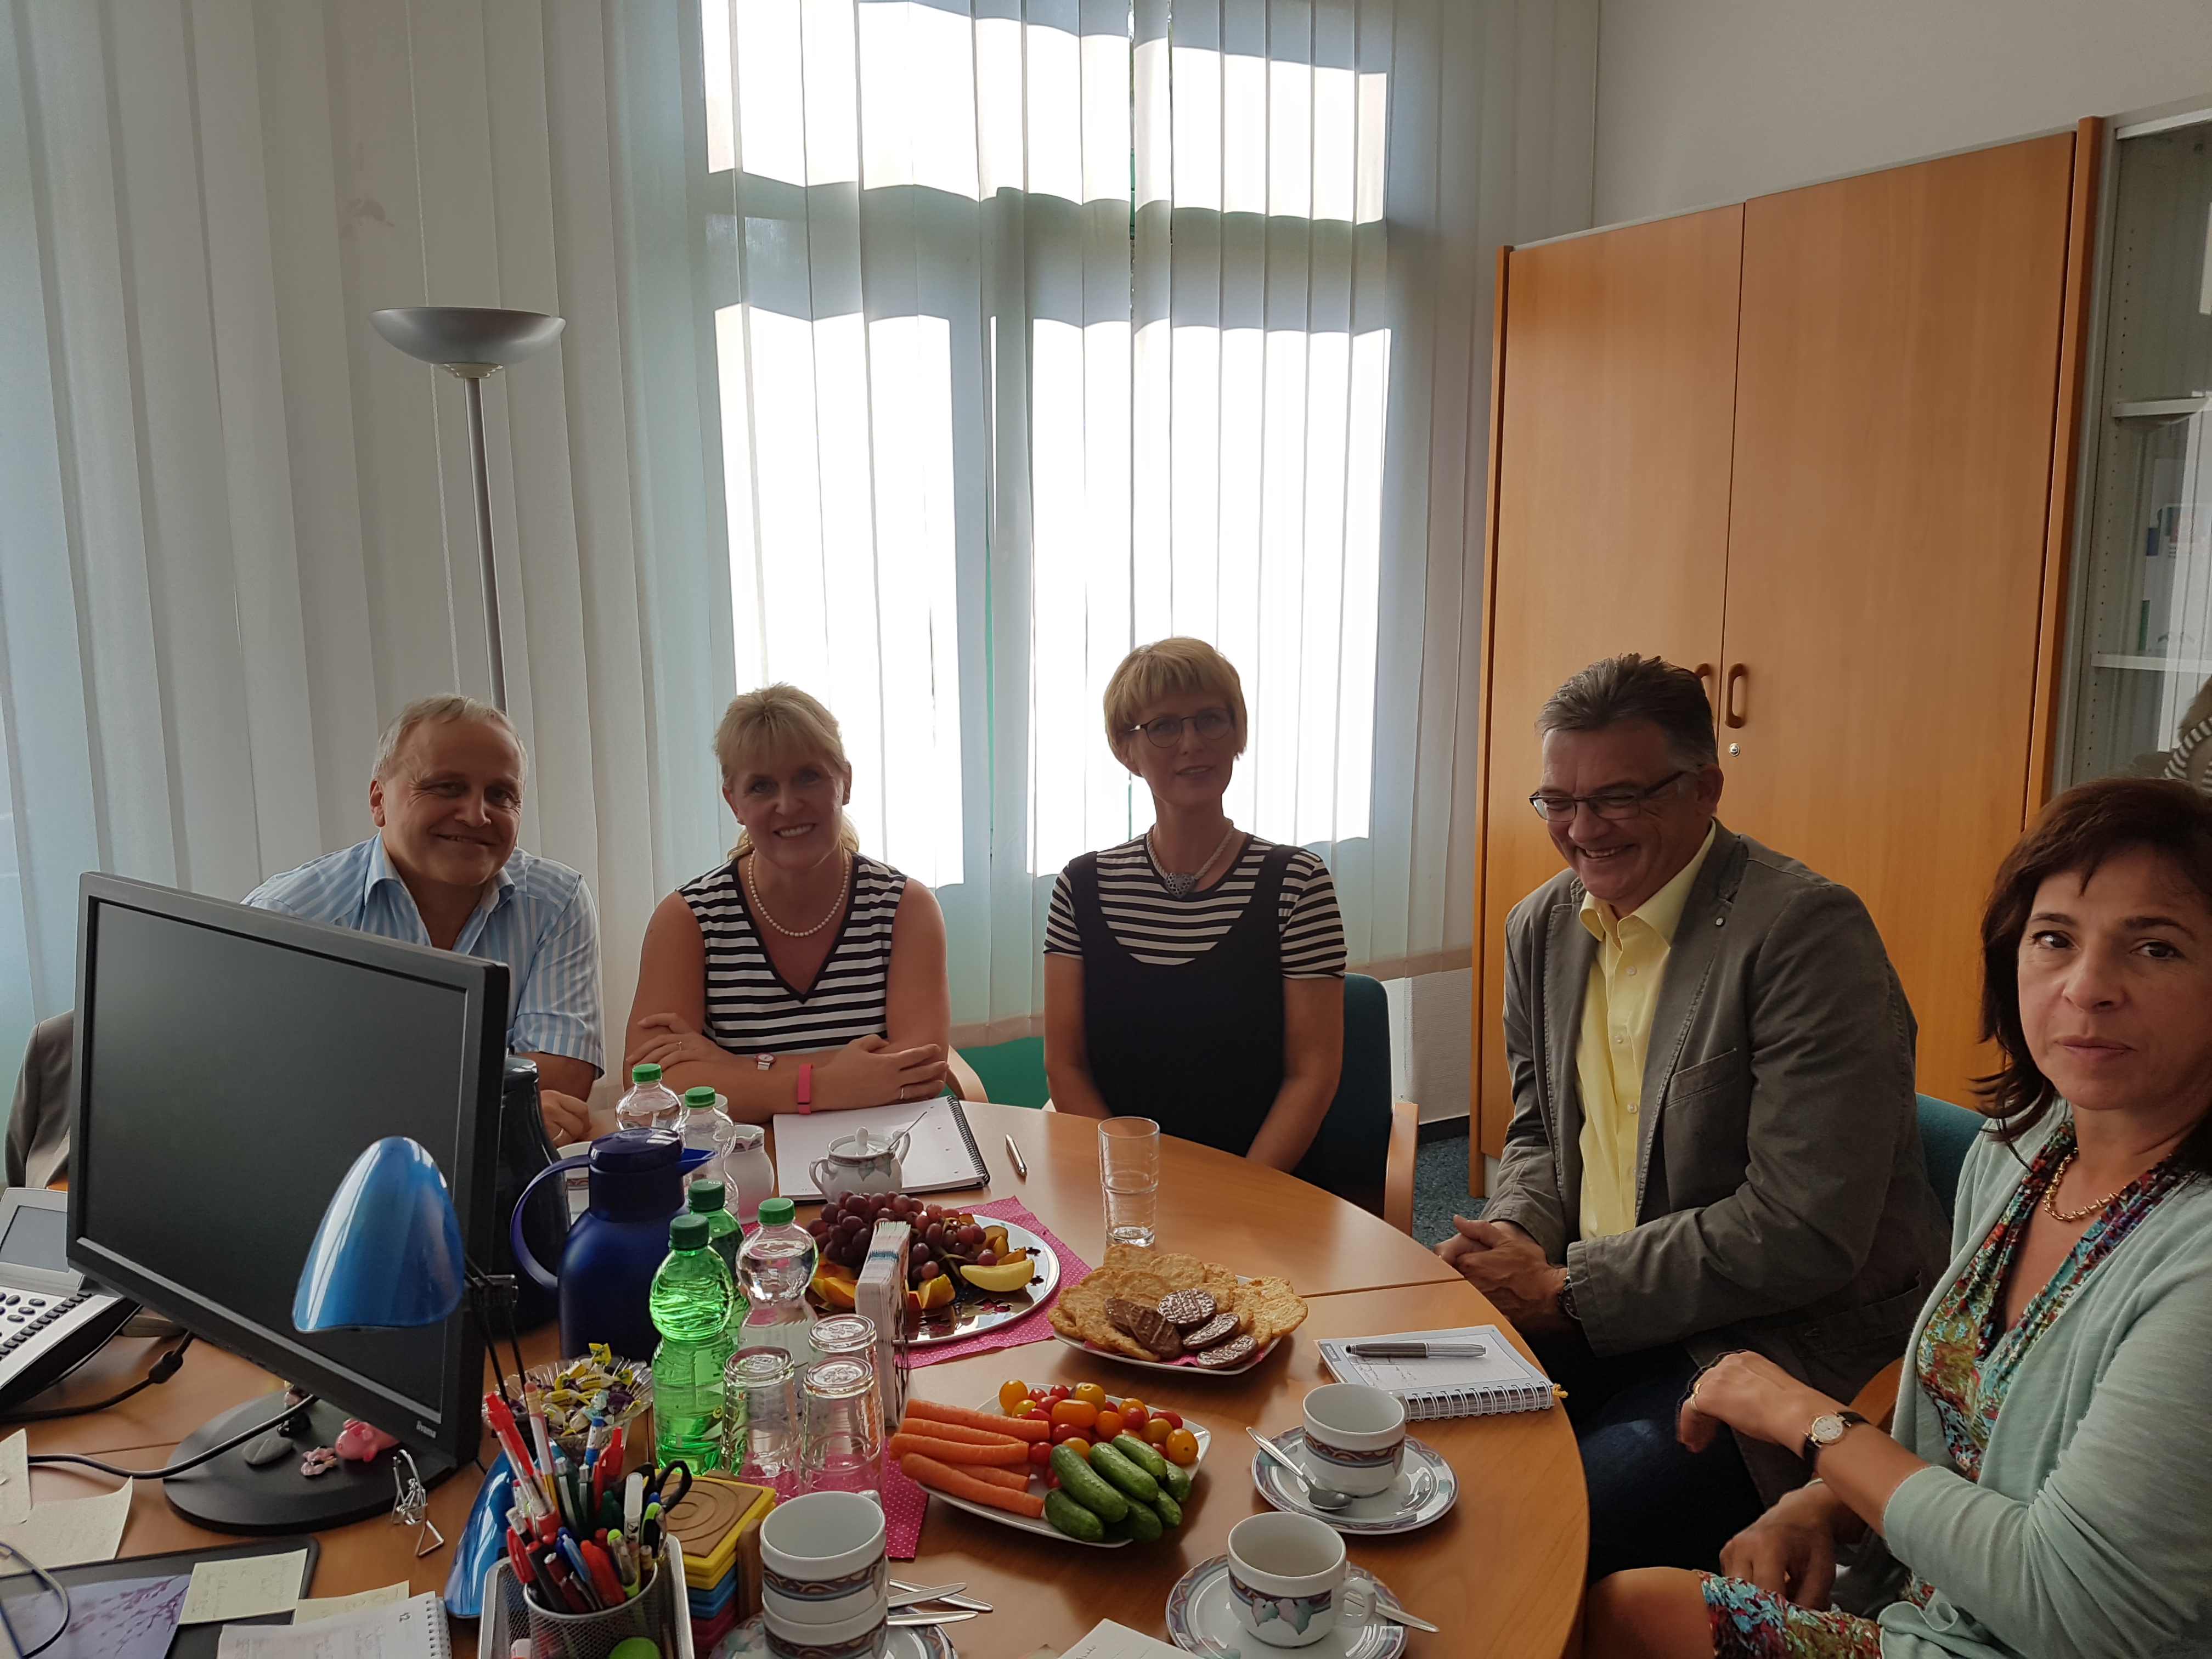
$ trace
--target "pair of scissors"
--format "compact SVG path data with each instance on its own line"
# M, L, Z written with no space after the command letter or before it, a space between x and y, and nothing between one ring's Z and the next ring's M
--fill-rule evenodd
M649 1478L644 1495L643 1522L639 1538L647 1553L658 1552L667 1515L684 1500L694 1481L689 1466L678 1459L666 1465Z

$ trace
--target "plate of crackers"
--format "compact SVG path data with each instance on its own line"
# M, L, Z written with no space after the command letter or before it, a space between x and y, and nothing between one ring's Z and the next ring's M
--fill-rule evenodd
M1280 1277L1249 1278L1188 1255L1120 1243L1109 1246L1103 1264L1073 1285L1064 1285L1048 1316L1057 1339L1066 1344L1142 1367L1203 1376L1237 1376L1255 1367L1306 1317L1306 1304Z

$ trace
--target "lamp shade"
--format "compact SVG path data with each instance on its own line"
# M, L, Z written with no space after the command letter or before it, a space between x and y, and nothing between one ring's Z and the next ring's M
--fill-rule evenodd
M459 1228L444 1179L429 1152L411 1138L389 1137L374 1143L356 1158L326 1207L298 1281L292 1316L299 1331L420 1327L442 1321L459 1305L465 1287L465 1261Z
M431 364L472 363L506 366L521 362L549 345L566 326L564 318L526 311L475 307L430 307L379 310L371 313L372 325L385 340L404 352Z

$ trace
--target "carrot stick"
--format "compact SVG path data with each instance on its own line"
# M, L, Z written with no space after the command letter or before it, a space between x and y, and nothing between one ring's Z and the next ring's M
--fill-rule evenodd
M1026 1446L1028 1442L1008 1433L983 1430L939 1420L910 1416L898 1425L896 1432L922 1434L940 1439L972 1444L1003 1447L1009 1444Z
M917 1452L944 1463L964 1465L975 1464L1003 1466L1028 1465L1028 1448L1019 1442L1008 1442L1002 1447L985 1447L903 1432L892 1435L889 1448L896 1456Z
M967 1500L1035 1518L1042 1517L1044 1509L1043 1499L1025 1491L1017 1492L982 1480L921 1454L908 1454L902 1458L900 1466L908 1477L922 1485Z
M1029 1470L985 1465L963 1466L965 1472L977 1479L1015 1491L1027 1490L1029 1480Z
M1012 1418L988 1414L969 1408L916 1399L907 1403L907 1416L1012 1435L1028 1442L1048 1442L1051 1435L1051 1423L1041 1417Z

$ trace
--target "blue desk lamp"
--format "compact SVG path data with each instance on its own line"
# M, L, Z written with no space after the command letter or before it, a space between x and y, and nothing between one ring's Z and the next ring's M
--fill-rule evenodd
M294 1325L301 1332L419 1327L442 1322L460 1304L471 1279L455 1212L443 1176L428 1150L410 1138L393 1136L375 1141L356 1158L326 1207L299 1278L293 1309Z

